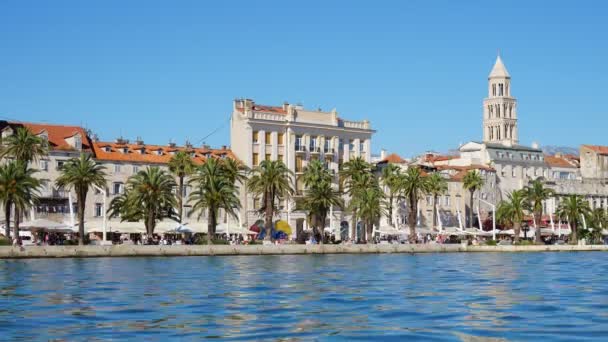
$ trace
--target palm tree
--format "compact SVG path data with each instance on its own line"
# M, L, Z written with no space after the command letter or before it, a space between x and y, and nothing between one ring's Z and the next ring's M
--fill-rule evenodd
M469 223L472 228L474 219L473 210L473 204L475 192L483 187L484 181L480 174L477 170L471 170L466 173L463 179L463 188L470 192L469 211Z
M508 200L499 202L496 215L498 222L507 225L512 226L514 231L514 241L518 243L520 235L521 224L524 218L525 212L528 206L526 194L525 190L517 190L507 195Z
M11 158L17 162L19 162L24 174L28 174L27 168L29 163L35 161L48 153L48 144L46 140L33 134L31 131L24 127L17 128L15 133L3 139L3 147L0 153L0 158ZM15 203L7 200L4 204L6 222L5 233L9 233L5 237L10 238L10 224L9 226L11 208ZM18 224L18 215L17 208L15 208L16 224Z
M416 227L418 216L418 199L426 193L428 188L427 180L419 168L415 167L410 167L406 172L401 184L404 194L408 200L409 211L408 216L408 223L410 230L409 239L411 243L416 243Z
M245 184L247 179L247 175L250 170L241 162L235 159L229 158L222 159L224 172L232 184Z
M356 157L341 165L341 170L339 171L340 181L350 199L353 203L354 195L367 185L373 176L371 172L372 168L370 164L366 162L362 157ZM357 206L350 202L349 207L352 213L351 236L356 237L358 212Z
M439 173L434 173L427 179L427 191L433 198L433 228L436 228L437 222L438 222L437 217L437 204L439 196L447 192L448 188L446 179L442 177Z
M582 215L588 215L590 212L589 203L581 196L575 195L571 195L564 198L561 202L557 209L557 213L559 217L568 221L571 227L571 240L574 245L578 242L577 231L578 224L580 221Z
M8 157L13 158L17 161L21 162L23 169L27 167L28 163L38 160L37 159L48 154L48 144L46 140L38 136L34 135L31 131L24 127L18 127L15 133L5 138L3 142L5 146L3 150L0 154L0 157Z
M265 160L252 170L252 175L249 180L247 186L250 192L263 198L263 203L259 213L264 213L266 234L265 239L270 241L274 215L277 210L275 204L277 200L290 197L294 191L291 180L294 174L281 160L273 161L269 160Z
M233 180L232 176L225 166L226 164L210 157L204 164L197 168L192 178L188 183L194 188L189 197L188 203L192 203L192 212L201 212L207 211L208 220L207 243L211 244L212 238L215 234L217 223L218 213L220 209L233 217L237 217L237 211L240 207L240 201L238 197L238 190Z
M398 195L400 191L400 187L401 169L397 165L389 163L387 166L382 169L381 179L384 186L385 186L388 193L387 206L388 211L387 214L389 225L394 226L393 221L393 204L394 200Z
M145 225L147 234L152 235L154 231L157 221L166 218L178 221L174 208L177 202L173 194L173 190L176 185L174 178L167 172L155 166L140 171L128 179L125 193L113 199L110 205L110 217L120 216L121 221L136 221L143 220Z
M373 231L373 226L382 216L386 214L385 208L387 205L385 198L385 194L380 187L377 178L372 178L371 184L368 186L359 190L353 200L354 204L358 207L359 216L363 221L364 225L362 241L367 242Z
M178 177L179 181L177 195L178 193L178 218L180 223L182 223L183 215L183 200L184 196L183 192L184 188L184 178L190 175L194 170L195 166L190 156L184 151L180 151L173 155L168 164L169 169L172 174Z
M81 153L80 158L72 158L65 163L60 170L61 174L56 180L56 185L68 189L73 188L76 193L78 208L79 232L79 245L84 245L84 220L86 204L86 199L89 189L93 187L105 188L106 180L105 167L97 163L92 159L90 154Z
M544 187L544 183L540 179L536 179L529 184L529 186L525 187L526 195L530 205L530 208L533 214L535 225L536 223L535 243L541 243L541 236L540 225L542 216L543 208L543 201L544 201L554 196L554 191L550 189Z
M15 238L19 239L19 229L20 213L25 211L35 203L38 197L37 191L41 184L39 180L33 177L35 170L23 167L23 163L18 161L12 161L7 164L0 166L0 199L4 205L5 209L6 229L5 234L8 239L10 236L10 214L11 206L14 206L15 213L13 232Z
M319 160L313 160L306 167L302 176L303 183L306 188L304 197L302 200L302 206L304 210L308 211L313 228L315 237L319 237L318 241L322 244L324 239L324 228L328 213L332 206L344 206L339 192L334 190L332 183L332 175Z

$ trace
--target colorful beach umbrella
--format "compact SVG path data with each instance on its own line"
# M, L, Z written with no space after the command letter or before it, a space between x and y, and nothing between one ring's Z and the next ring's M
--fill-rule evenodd
M278 221L277 221L275 225L275 229L278 231L283 232L287 235L289 235L292 233L292 229L289 224L286 221L280 220Z

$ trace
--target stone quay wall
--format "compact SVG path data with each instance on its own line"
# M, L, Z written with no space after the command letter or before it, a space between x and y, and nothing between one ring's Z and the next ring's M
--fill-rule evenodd
M241 245L211 245L152 246L132 245L90 246L54 246L0 247L0 259L43 258L77 258L100 257L162 257L185 256L217 256L240 255L290 255L323 254L371 254L394 253L442 253L465 252L563 252L586 251L608 251L608 245L588 245L584 246L562 245L532 246L466 246L458 244L441 245L437 244L411 245L404 244L396 245L373 245L255 245L251 246Z

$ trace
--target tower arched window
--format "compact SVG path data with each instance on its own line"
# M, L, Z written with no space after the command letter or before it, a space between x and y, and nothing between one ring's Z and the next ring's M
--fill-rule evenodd
M497 105L497 116L499 119L501 115L500 106L501 105Z
M504 91L504 86L501 82L498 86L498 96L503 96L504 94L503 89Z
M492 96L496 96L496 84L492 84Z

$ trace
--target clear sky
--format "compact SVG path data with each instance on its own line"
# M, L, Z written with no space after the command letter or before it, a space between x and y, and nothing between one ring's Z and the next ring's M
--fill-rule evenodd
M0 3L0 117L15 120L85 125L107 141L122 135L131 139L141 135L149 143L183 142L187 138L196 143L220 126L220 130L205 141L216 146L230 143L228 121L234 97L249 97L262 104L301 103L308 108L337 109L341 116L348 119L369 119L377 132L373 140L374 152L382 148L408 156L428 150L447 151L466 141L481 139L482 100L487 94L487 78L499 49L512 78L512 93L518 99L520 138L523 145L536 141L543 145L608 144L606 99L608 66L606 5L601 1L285 1L47 1L5 0Z

